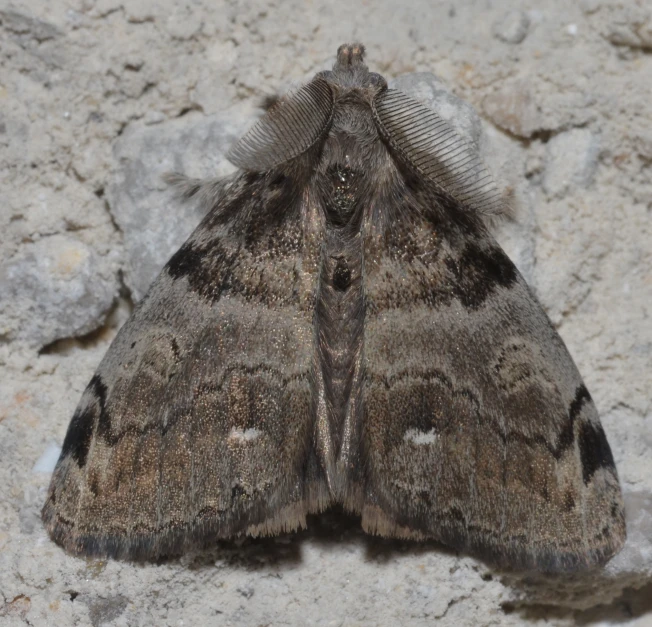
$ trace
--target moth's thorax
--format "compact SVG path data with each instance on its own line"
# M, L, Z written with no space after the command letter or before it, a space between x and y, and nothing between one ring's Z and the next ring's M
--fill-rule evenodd
M348 224L351 220L355 211L356 203L356 189L360 174L346 164L335 164L329 168L325 179L327 188L326 190L324 206L327 221L331 226L342 227Z
M378 131L373 119L371 105L366 99L364 92L354 89L341 94L335 99L331 126L330 135L351 136L361 143L373 141L379 138Z
M331 127L323 147L319 169L320 183L322 198L328 222L334 226L343 226L351 221L368 193L374 165L381 161L382 153L386 151L373 121L370 108L361 98L352 95L336 103Z

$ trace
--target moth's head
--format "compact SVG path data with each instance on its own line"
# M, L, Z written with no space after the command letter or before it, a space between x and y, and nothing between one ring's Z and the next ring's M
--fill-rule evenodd
M339 91L344 92L353 89L366 92L372 97L387 87L387 83L381 75L369 71L364 62L365 48L361 43L342 44L337 51L337 58L332 71L324 71L318 75L326 80Z

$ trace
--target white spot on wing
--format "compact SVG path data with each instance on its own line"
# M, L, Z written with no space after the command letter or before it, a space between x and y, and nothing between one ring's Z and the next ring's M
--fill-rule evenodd
M253 428L248 429L244 430L240 428L232 427L232 428L229 434L229 439L241 442L247 442L252 441L256 439L262 435L262 432L257 429Z
M408 429L405 433L403 439L407 442L412 442L418 445L423 445L432 444L436 442L438 437L433 428L430 431L426 432L415 429Z

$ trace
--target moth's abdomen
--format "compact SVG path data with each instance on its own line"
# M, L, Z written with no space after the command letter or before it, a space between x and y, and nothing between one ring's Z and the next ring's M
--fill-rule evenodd
M356 401L359 397L359 360L362 343L362 328L364 320L364 311L362 291L362 254L359 227L364 196L361 192L364 177L345 163L336 162L326 169L326 174L319 179L318 193L325 220L325 235L322 247L322 256L316 315L316 326L319 393L324 401L318 409L318 427L316 447L334 497L342 500L341 492L348 482L347 469L352 465L346 462L352 454L358 456L359 442L356 435L359 424Z

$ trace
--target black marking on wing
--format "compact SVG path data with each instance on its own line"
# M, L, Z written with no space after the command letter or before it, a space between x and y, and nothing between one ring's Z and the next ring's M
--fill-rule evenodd
M97 429L102 422L102 416L106 419L105 406L107 389L100 376L95 374L87 386L87 393L91 392L96 402L84 407L78 407L68 428L62 447L61 459L71 456L81 469L85 466L94 429L94 425L98 406L100 414Z
M97 423L97 436L103 438L108 434L111 428L111 418L107 409L108 388L100 376L96 374L89 385L93 385L98 401L99 410L99 415Z
M515 266L503 251L497 246L483 247L474 241L469 241L458 258L448 257L445 262L454 279L451 286L454 294L466 308L476 309L482 305L489 295L493 293L497 287L509 288L519 279Z
M278 261L292 262L300 255L303 243L298 201L302 184L281 172L272 172L267 175L243 175L239 184L244 181L243 187L225 207L208 215L190 239L172 256L164 268L172 279L186 278L191 290L211 303L217 303L224 294L235 295L271 306L293 298L294 291L284 288L274 293L264 275ZM251 272L258 267L259 272Z
M588 421L582 420L579 425L577 437L583 476L584 485L588 484L596 471L601 468L609 468L615 473L615 463L602 426ZM562 452L573 444L575 436L575 424L579 417L584 406L592 401L590 394L583 383L577 387L575 396L569 407L569 419L559 436L558 443L558 450Z
M206 249L200 249L190 242L186 242L170 259L165 267L172 278L177 279L187 276L195 275L201 271L201 267L207 253Z
M168 274L174 279L186 277L192 290L211 302L217 302L221 297L223 292L228 291L243 294L247 291L247 287L235 278L232 270L235 260L238 256L239 248L230 253L216 240L211 243L209 247L204 247L190 241L185 243L172 257L166 266Z
M578 435L578 442L582 467L583 481L586 486L588 484L596 471L601 468L608 468L615 472L615 465L612 454L603 429L600 424L594 424L590 422L582 422Z
M78 408L71 421L64 440L61 455L65 457L71 456L82 469L85 465L88 452L93 432L94 416L91 408L85 408L81 410Z
M575 396L569 408L569 417L572 423L574 422L580 414L583 407L586 403L592 400L590 394L585 386L582 384L577 387Z
M453 206L450 211L451 220L447 222L433 214L427 219L432 221L432 233L427 242L415 236L415 231L398 221L386 230L386 258L403 268L410 277L410 282L400 279L400 272L390 267L387 278L377 285L375 297L368 303L370 310L376 314L383 310L401 308L411 304L423 303L431 307L449 306L453 300L470 310L479 309L492 294L499 290L507 290L519 283L520 275L512 262L497 244L493 243L482 226L473 223L469 219L453 222L453 218L469 218L459 211L455 212Z
M173 256L165 267L170 277L176 280L186 277L191 290L209 302L216 303L225 295L238 296L247 301L252 301L272 307L287 304L296 304L296 289L290 289L285 285L275 291L266 276L266 265L274 261L278 263L298 255L301 247L301 241L294 237L292 226L288 225L285 234L280 234L275 238L271 234L266 247L257 241L248 248L246 243L239 242L229 249L223 245L218 238L205 245L190 241L183 245ZM296 285L299 281L300 277L294 273L291 277ZM251 268L258 268L258 272L250 272ZM270 251L264 259L263 255L266 250Z

